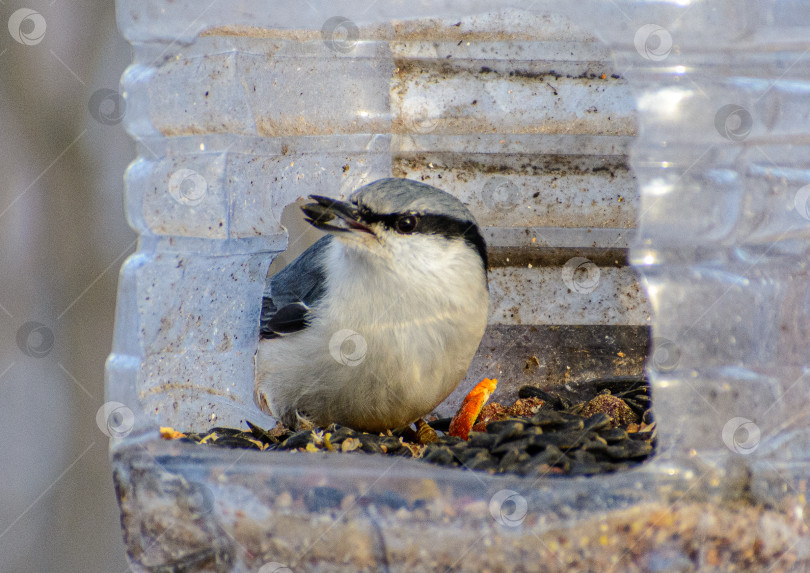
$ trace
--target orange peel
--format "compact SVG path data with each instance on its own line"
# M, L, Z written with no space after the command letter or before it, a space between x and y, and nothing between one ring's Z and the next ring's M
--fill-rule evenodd
M465 397L455 416L453 418L450 424L448 434L467 441L470 432L481 410L497 386L497 379L493 379L485 378L474 387Z

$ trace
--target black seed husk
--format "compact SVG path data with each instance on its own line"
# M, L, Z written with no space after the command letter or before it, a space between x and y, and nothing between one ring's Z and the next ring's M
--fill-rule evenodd
M437 431L446 432L449 430L450 422L452 421L452 417L441 418L428 422L428 423L433 429Z
M599 433L600 436L606 440L609 444L622 441L628 439L628 433L624 429L620 428L610 428L612 429L602 430Z
M518 397L522 399L531 398L538 398L544 401L547 406L556 410L564 409L570 406L570 402L557 395L552 394L533 386L528 385L520 388L518 392Z
M312 430L303 430L293 434L282 442L281 446L285 449L290 449L305 448L307 444L312 441Z
M471 448L476 448L481 447L486 448L490 448L494 446L498 438L498 436L494 434L490 434L482 432L477 432L473 431L469 433L467 444Z
M447 465L454 461L455 457L452 450L448 447L443 445L430 444L426 448L422 458L425 461L442 465Z
M364 433L357 436L361 443L361 450L370 453L384 453L379 443L380 437L373 435Z
M566 475L589 475L630 469L649 458L654 450L656 435L647 383L643 379L622 377L592 381L593 394L589 399L572 404L566 397L526 385L518 391L521 398L536 397L546 402L532 417L512 416L485 424L485 431L470 431L467 441L447 435L450 417L427 423L438 432L437 441L426 445L419 444L411 427L385 434L370 434L336 424L327 427L295 432L278 428L268 431L248 422L248 430L218 427L202 433L188 433L179 441L224 447L275 450L341 451L341 444L350 438L359 440L359 447L347 448L343 455L384 454L415 458L437 465L494 473L509 473L539 477ZM643 420L645 431L629 431L623 426L611 428L612 421L607 414L600 412L586 418L578 414L589 400L600 393L609 393L624 401ZM334 488L321 487L309 491L302 501L311 511L340 507L342 494ZM393 492L361 497L357 503L379 505L396 509L409 506L405 500Z

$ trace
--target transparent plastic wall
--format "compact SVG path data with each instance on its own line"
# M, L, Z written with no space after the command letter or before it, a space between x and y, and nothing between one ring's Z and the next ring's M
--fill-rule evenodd
M125 539L135 571L172 567L198 571L411 570L689 570L723 566L804 571L810 566L805 494L810 470L810 391L807 374L810 310L807 255L810 238L810 8L803 2L507 2L496 12L485 2L310 2L295 8L253 1L198 6L194 1L117 1L119 28L134 47L134 62L122 79L128 130L138 142L138 156L125 175L129 223L140 233L139 250L122 269L115 337L107 371L106 416ZM388 98L397 50L407 50L403 29L423 39L441 38L450 19L508 19L522 35L521 24L541 16L584 29L603 40L635 94L640 129L630 156L642 197L631 261L641 271L653 310L654 359L649 363L659 440L656 459L636 470L609 476L564 479L507 477L435 468L417 461L205 449L158 439L159 424L199 429L213 425L272 424L252 403L253 358L261 293L270 259L287 245L280 219L283 206L309 193L345 195L363 183L392 174L392 149L413 135L427 141L450 107L441 91L399 110ZM496 41L463 46L469 59L500 47ZM521 118L504 114L502 126L519 133ZM497 133L468 136L463 145L481 144ZM463 118L446 133L467 134ZM447 47L437 40L432 56ZM543 43L531 46L542 58Z

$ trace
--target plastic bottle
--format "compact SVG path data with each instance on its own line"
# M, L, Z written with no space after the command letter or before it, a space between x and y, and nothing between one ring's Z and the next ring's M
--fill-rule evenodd
M139 141L138 157L125 175L129 223L140 233L139 250L122 269L115 337L107 369L107 400L98 419L109 435L127 548L136 571L177 562L207 570L268 571L383 567L542 568L564 570L577 567L670 570L715 566L724 541L699 519L756 530L757 563L730 562L748 568L790 558L797 571L807 565L808 543L801 535L808 470L807 296L810 171L807 158L810 14L803 2L577 2L508 2L496 16L485 1L316 3L295 9L249 1L202 7L191 1L117 1L119 27L134 47L134 61L122 79L128 131ZM284 205L308 193L348 194L361 183L395 173L394 152L487 153L501 145L535 153L605 143L600 137L624 133L610 119L589 139L541 138L522 132L534 109L497 116L513 139L474 128L477 114L446 119L454 102L439 88L424 97L391 101L390 90L399 65L445 52L472 61L470 75L486 73L476 59L497 58L498 49L529 49L537 62L567 35L532 43L530 35L545 27L591 30L614 54L616 73L629 81L635 95L639 128L630 158L642 197L631 261L641 272L653 310L651 376L659 443L656 459L635 471L574 480L495 477L379 458L235 452L159 440L158 426L201 429L216 425L239 427L244 419L272 426L251 403L255 321L270 254L284 250L287 240L279 221ZM508 19L514 38L450 38L450 19ZM742 502L768 506L761 518L732 508ZM616 121L633 115L632 110L607 96ZM495 186L508 197L513 187Z

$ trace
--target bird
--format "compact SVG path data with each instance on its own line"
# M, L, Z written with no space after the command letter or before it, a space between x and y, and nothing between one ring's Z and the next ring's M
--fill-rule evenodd
M359 188L344 201L314 194L301 208L307 222L326 234L276 274L267 278L261 306L254 397L258 407L288 427L342 425L361 431L376 432L403 428L429 413L449 395L465 376L485 331L488 313L487 247L475 218L458 198L429 184L403 178L383 178Z

